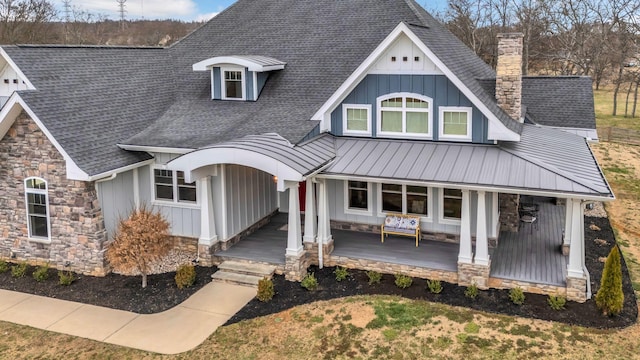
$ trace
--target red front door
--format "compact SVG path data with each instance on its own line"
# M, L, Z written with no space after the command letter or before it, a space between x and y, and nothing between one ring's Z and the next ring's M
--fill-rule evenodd
M299 195L300 207L300 211L303 212L305 211L306 195L306 181L304 181L299 183Z

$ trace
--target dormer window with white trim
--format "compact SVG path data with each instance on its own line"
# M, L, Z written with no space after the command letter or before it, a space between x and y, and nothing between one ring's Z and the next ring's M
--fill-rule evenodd
M408 93L395 93L382 96L377 99L378 108L377 125L377 131L378 135L385 137L416 138L432 138L432 99L423 95Z
M256 101L267 80L271 71L284 70L286 63L276 59L263 56L247 55L237 56L225 56L215 57L201 61L193 65L193 71L209 71L211 75L211 98L215 100L237 100Z
M222 97L223 100L245 100L245 96L246 92L245 89L246 87L243 74L243 69L237 70L226 69L222 69L223 76Z

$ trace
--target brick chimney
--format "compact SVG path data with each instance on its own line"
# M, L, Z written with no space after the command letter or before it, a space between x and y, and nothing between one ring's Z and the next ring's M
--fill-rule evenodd
M498 35L498 53L496 73L496 97L498 105L512 118L517 121L523 122L521 101L522 97L522 63L523 33L504 33Z

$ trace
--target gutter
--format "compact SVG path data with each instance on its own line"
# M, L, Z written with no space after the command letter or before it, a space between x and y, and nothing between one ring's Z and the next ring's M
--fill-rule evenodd
M141 167L155 163L155 158L153 158L148 160L130 165L110 171L90 176L84 181L93 181L97 183L100 182L112 180L116 178L117 174L121 173Z

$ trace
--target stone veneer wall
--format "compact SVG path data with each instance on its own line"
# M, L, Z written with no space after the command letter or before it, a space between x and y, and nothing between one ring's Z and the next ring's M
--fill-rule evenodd
M498 34L498 54L496 70L496 99L499 106L514 120L521 122L522 114L522 63L523 41L523 34L519 33Z
M104 246L107 238L102 211L98 199L94 183L68 180L66 176L66 165L62 156L35 123L23 111L0 142L0 258L15 261L26 261L33 264L47 263L59 269L66 269L89 275L105 275L107 271L104 256ZM29 177L40 177L47 181L51 232L51 243L44 243L28 240L28 233L25 197L24 180Z
M499 193L499 208L500 214L499 219L500 227L500 231L518 232L519 226L519 216L518 211L520 198L518 194L507 194Z

